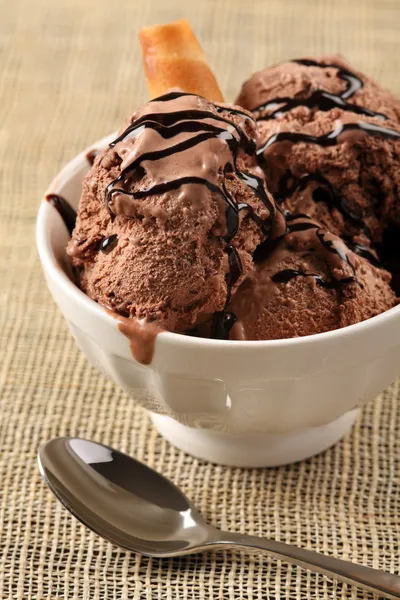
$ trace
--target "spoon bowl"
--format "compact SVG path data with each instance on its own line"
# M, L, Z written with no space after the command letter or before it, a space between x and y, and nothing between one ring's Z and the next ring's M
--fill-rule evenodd
M154 470L118 451L103 445L77 438L57 438L47 443L39 452L39 466L41 474L49 487L66 508L85 525L113 544L151 556L160 557L186 554L198 550L202 545L206 546L213 530L204 521L197 510L175 485Z
M344 582L357 585L363 589L394 600L400 598L400 577L265 538L220 531L208 525L194 506L178 488L163 476L144 464L112 448L93 442L77 438L58 438L47 443L40 449L38 458L40 471L46 483L60 501L76 518L105 539L118 546L153 557L171 557L201 552L205 550L234 547L254 551L263 551L276 558Z

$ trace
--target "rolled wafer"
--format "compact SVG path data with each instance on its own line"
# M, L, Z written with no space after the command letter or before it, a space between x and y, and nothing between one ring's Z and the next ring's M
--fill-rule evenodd
M175 88L202 96L212 101L224 101L216 80L209 67L202 49L187 20L183 19L164 25L158 25L142 29L139 35L142 51L144 68L148 87L151 98L155 98L162 95Z

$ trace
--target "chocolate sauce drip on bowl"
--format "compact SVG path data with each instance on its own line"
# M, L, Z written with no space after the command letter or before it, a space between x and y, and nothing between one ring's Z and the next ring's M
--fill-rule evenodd
M107 309L107 313L117 321L118 329L128 338L132 355L138 362L144 365L149 365L152 360L154 352L156 339L158 334L165 331L161 325L154 321L148 321L145 319L136 319L123 316Z
M57 194L50 193L46 195L45 200L54 206L60 215L64 223L67 228L70 235L71 235L75 226L77 215L76 211L72 207L66 199L61 196Z

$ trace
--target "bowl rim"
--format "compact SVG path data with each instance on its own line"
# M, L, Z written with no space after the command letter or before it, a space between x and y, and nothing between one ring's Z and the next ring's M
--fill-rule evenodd
M83 310L89 311L95 318L99 318L109 325L116 326L118 321L106 311L104 307L89 297L72 282L63 269L56 258L50 239L49 231L51 214L56 210L50 203L46 201L46 196L51 193L62 193L61 189L66 181L70 180L82 166L83 160L88 164L86 154L92 150L102 148L114 138L117 133L113 132L87 147L68 162L53 179L42 198L37 215L36 226L36 243L39 256L45 273L64 293L68 297ZM167 331L163 331L156 337L173 346L202 347L211 350L238 351L242 352L244 348L261 349L276 349L284 347L307 346L311 344L322 344L327 341L340 339L344 343L351 336L378 328L394 317L400 314L400 303L385 312L355 324L326 332L290 338L271 340L220 340L196 337Z

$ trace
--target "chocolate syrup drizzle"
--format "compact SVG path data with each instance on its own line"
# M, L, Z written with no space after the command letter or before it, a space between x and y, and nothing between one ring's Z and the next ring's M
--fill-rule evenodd
M76 223L77 213L72 207L66 199L59 195L51 193L46 195L45 199L56 208L68 230L69 234L71 235Z
M262 121L271 120L280 116L296 107L301 106L326 112L335 108L339 108L345 111L350 111L354 113L379 118L383 120L388 118L384 115L359 106L351 104L342 99L342 97L320 90L316 90L307 98L302 99L298 98L283 97L272 100L253 109L255 111L261 111L272 110L273 112L267 115L256 116L256 121Z
M367 238L371 239L371 233L369 229L361 215L354 212L348 205L347 200L337 192L328 179L318 173L313 173L305 175L301 177L291 185L288 184L292 174L288 173L282 177L276 195L277 202L281 203L286 199L291 197L295 192L305 190L310 183L318 183L318 185L312 192L312 198L315 203L322 202L326 203L330 209L334 208L349 222L356 226L365 234ZM382 266L376 256L365 246L355 243L350 236L346 238L342 235L348 246L355 253L367 259L370 263L379 268Z
M242 275L242 265L238 252L232 243L239 229L239 213L244 209L266 236L271 235L277 211L282 212L268 197L263 179L252 173L239 170L237 166L237 156L240 148L250 156L255 155L255 144L245 133L243 129L231 120L210 110L189 109L169 112L156 112L144 115L136 120L115 140L110 144L110 148L126 139L140 136L147 129L156 130L163 139L171 139L183 133L197 134L178 143L173 144L163 149L142 153L134 161L121 171L120 175L107 186L105 199L107 208L113 218L112 202L114 194L122 194L137 199L141 199L170 192L188 184L200 184L222 197L226 205L226 234L222 237L226 243L225 250L228 256L229 270L227 285L227 295L224 309L214 314L211 337L228 340L230 331L236 319L234 315L226 313L233 287ZM263 221L247 203L237 203L223 183L219 186L203 177L193 176L176 177L164 182L132 192L127 189L129 182L129 175L138 169L144 161L155 161L189 149L213 137L225 141L231 152L231 160L226 163L223 169L224 175L233 172L262 202L268 210L269 216ZM168 102L191 94L172 92L153 100L157 102ZM252 119L246 112L237 109L217 107L218 113L238 114L247 119ZM207 120L213 121L217 124L204 122Z
M342 238L345 242L348 248L358 255L364 258L370 262L374 267L382 269L383 267L377 256L371 249L367 247L362 244L356 243L353 239L342 236Z
M321 90L316 90L308 98L277 97L252 109L253 112L260 113L271 110L274 111L267 115L262 115L256 116L256 121L265 120L271 120L299 106L303 106L312 109L317 109L321 111L328 111L334 108L374 117L382 119L387 119L386 115L346 102L346 100L363 87L363 82L359 77L350 71L344 68L334 64L326 64L311 60L305 59L291 61L300 65L311 66L316 66L322 68L334 68L338 70L337 76L348 84L346 88L341 94L334 94Z
M331 289L336 287L334 282L328 281L324 279L320 276L316 274L293 269L284 269L271 277L272 281L276 283L287 283L293 279L300 276L305 277L309 277L315 280L317 284L325 288Z
M338 77L346 81L348 85L345 91L341 94L341 98L346 99L350 98L352 96L363 87L363 82L357 75L350 71L338 65L334 64L326 64L310 59L296 59L291 61L301 65L308 66L314 66L322 68L334 68L338 69Z
M297 215L286 215L287 225L287 230L285 235L276 240L275 247L284 242L286 237L291 234L308 231L314 234L311 239L311 245L309 251L319 247L330 258L327 262L332 262L334 267L338 259L349 266L352 275L338 279L334 278L329 281L317 274L295 269L284 269L274 274L271 278L275 283L285 284L298 277L309 277L315 280L316 284L327 289L335 289L340 292L342 286L354 283L359 283L356 277L355 267L351 262L342 244L341 239L331 235L323 230L318 223L314 222L308 215L295 214Z
M100 243L99 248L104 254L108 254L109 253L116 247L118 242L118 238L117 234L113 234L103 239Z
M318 173L307 174L301 177L290 186L289 183L292 174L288 173L281 179L276 196L277 200L281 203L298 191L302 191L306 189L309 183L315 182L319 184L313 191L312 195L315 203L324 202L337 210L347 219L356 225L360 226L364 226L362 217L351 210L347 204L346 200L338 194L328 179Z
M268 138L264 145L257 149L257 156L261 157L265 151L273 145L279 142L286 142L296 143L300 142L316 144L325 147L337 145L340 135L346 132L353 131L359 131L377 137L381 136L387 139L400 139L400 133L392 129L383 127L367 122L340 124L337 128L326 134L319 136L315 136L294 132L282 132L274 134Z

